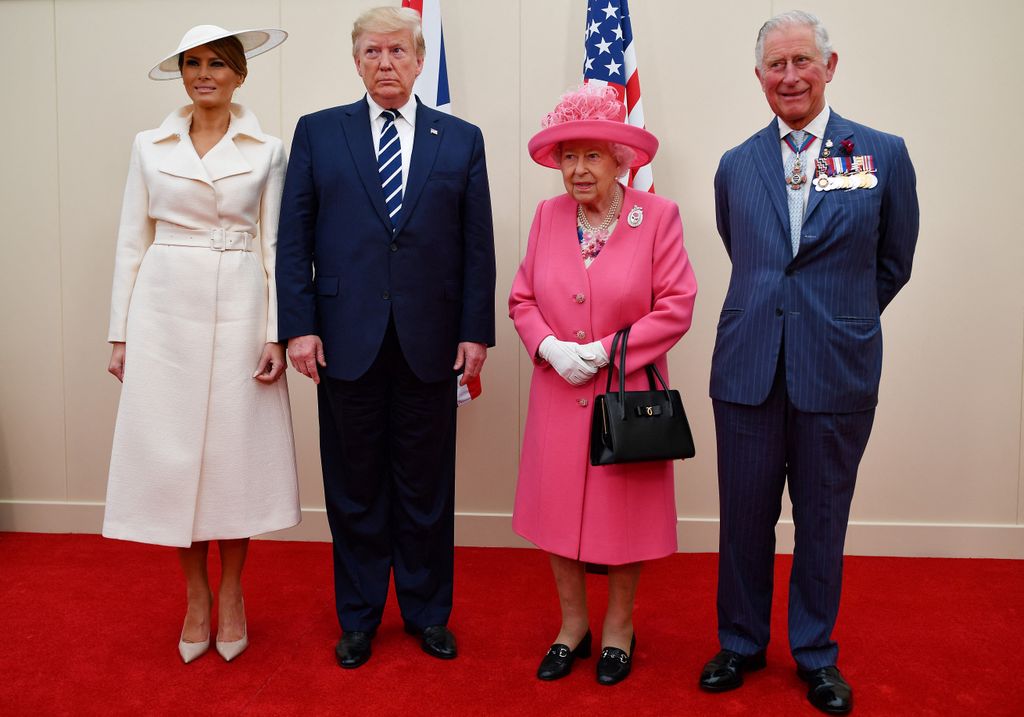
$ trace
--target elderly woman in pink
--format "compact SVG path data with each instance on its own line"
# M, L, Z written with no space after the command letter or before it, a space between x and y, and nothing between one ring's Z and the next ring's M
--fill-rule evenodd
M593 402L604 386L611 340L618 330L631 325L626 372L627 391L647 388L644 366L653 362L667 377L666 354L690 326L697 285L684 247L679 208L670 200L623 186L619 179L651 160L659 144L646 130L624 124L625 108L612 88L587 86L565 94L528 145L531 156L540 165L561 170L566 193L541 202L533 220L526 255L515 278L509 300L510 314L534 366L513 518L514 530L549 554L562 612L561 629L536 673L544 681L568 676L575 658L588 658L592 648L585 588L585 562L608 565L609 597L601 633L602 654L597 666L597 682L613 685L629 675L636 644L632 613L642 562L669 555L677 550L673 468L670 460L594 467L588 463L589 435Z

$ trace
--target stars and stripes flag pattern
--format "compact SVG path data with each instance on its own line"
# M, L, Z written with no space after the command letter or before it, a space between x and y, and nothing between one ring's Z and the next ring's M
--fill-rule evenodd
M645 128L635 47L628 7L628 0L588 0L583 79L585 83L598 83L612 86L626 106L628 124ZM631 171L629 184L637 190L654 192L652 168L650 164Z
M422 30L426 46L426 53L423 69L414 86L414 92L425 104L447 113L451 114L451 103L448 84L447 68L441 19L440 0L402 0L402 6L411 8L420 13L422 20Z

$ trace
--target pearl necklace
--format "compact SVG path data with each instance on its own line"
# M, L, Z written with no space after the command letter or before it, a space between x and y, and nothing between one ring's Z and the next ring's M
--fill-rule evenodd
M584 231L595 236L607 235L607 230L618 215L621 206L622 192L621 188L616 188L615 195L612 200L610 207L602 223L596 228L592 226L581 204L578 204L577 217L578 223Z
M578 204L577 219L579 231L579 241L582 254L587 265L597 257L609 239L610 233L609 228L616 219L620 210L623 193L621 187L616 187L615 193L608 211L602 223L596 228L591 225L582 206Z

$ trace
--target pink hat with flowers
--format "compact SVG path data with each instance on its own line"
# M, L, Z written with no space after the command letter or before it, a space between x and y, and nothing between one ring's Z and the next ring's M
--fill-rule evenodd
M645 129L626 124L626 109L613 87L587 84L563 94L557 107L541 120L542 129L529 140L528 150L534 161L543 166L559 169L560 165L555 153L560 144L568 141L593 140L625 145L632 150L635 156L630 164L633 169L648 164L655 155L659 145L657 138Z

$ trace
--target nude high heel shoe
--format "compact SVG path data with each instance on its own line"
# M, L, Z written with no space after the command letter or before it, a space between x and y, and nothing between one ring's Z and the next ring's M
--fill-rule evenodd
M216 641L216 650L226 662L230 662L248 648L247 625L243 623L243 635L239 640L231 641L222 641L218 638ZM242 604L244 614L244 600Z
M179 639L178 649L183 662L187 664L202 656L208 649L210 645L210 639L208 635L205 640L200 642L186 642L183 637Z

